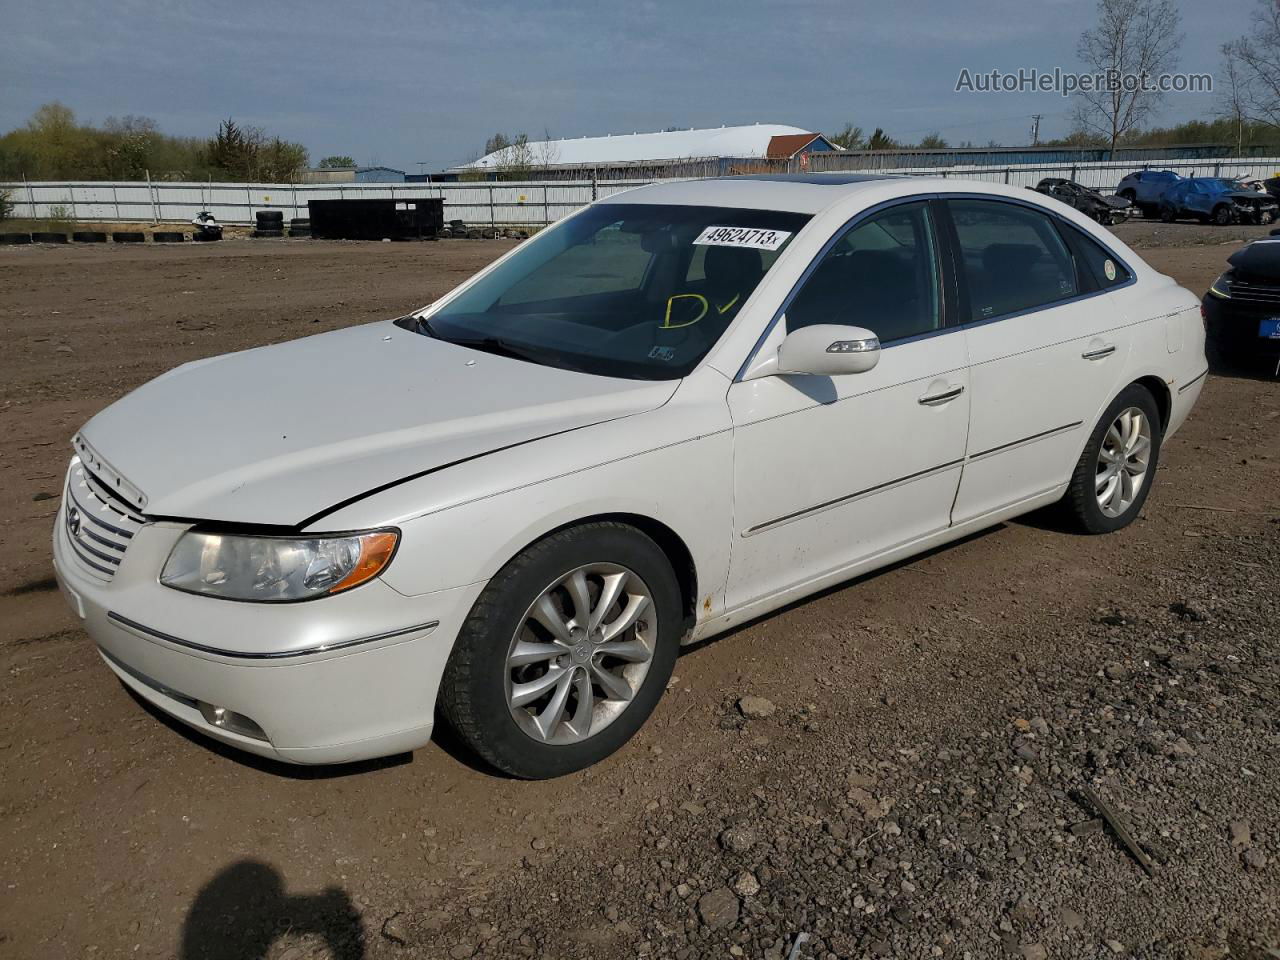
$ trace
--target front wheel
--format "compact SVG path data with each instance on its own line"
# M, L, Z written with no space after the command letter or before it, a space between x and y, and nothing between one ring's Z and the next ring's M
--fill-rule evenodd
M654 541L629 525L598 521L553 533L516 556L486 586L459 634L444 673L440 694L442 709L452 728L474 752L505 773L528 779L544 779L577 771L610 755L635 735L657 704L673 669L683 625L680 591L669 561Z
M1157 465L1163 428L1158 408L1150 392L1142 386L1132 385L1121 392L1104 413L1089 439L1073 473L1065 501L1078 526L1086 532L1094 534L1114 532L1128 525L1139 513L1148 495Z
M1212 215L1213 222L1217 225L1222 226L1230 225L1232 221L1232 212L1227 206L1223 205L1215 209Z

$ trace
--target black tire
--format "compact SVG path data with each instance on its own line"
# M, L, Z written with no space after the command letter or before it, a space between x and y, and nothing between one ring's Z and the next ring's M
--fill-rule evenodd
M291 228L289 234L290 238L305 239L309 239L313 236L309 229L295 228Z
M209 233L201 230L193 231L192 238L192 242L211 242L220 241L222 237L221 233Z
M278 228L276 229L257 229L252 232L252 237L257 238L278 239L284 236L283 229Z
M177 231L158 231L153 232L152 239L154 243L184 243L186 238L184 233Z
M437 239L451 239L454 235L452 230L448 227L442 227L436 232Z
M1150 392L1142 385L1132 384L1122 391L1108 407L1093 430L1076 466L1063 501L1076 526L1086 533L1098 534L1115 532L1131 523L1140 513L1152 486L1157 469L1164 426L1156 403ZM1105 436L1112 424L1122 412L1131 407L1141 410L1151 426L1151 444L1143 482L1129 506L1120 515L1112 517L1105 514L1098 502L1097 483L1099 457Z
M125 231L123 232L112 232L112 239L114 243L141 243L145 242L145 233L141 232Z
M32 242L37 243L65 244L68 243L68 237L66 233L48 232L33 232L31 235Z
M1213 223L1219 226L1225 226L1232 224L1232 213L1229 207L1225 205L1220 205L1214 209L1212 216Z
M30 233L0 233L0 245L28 245L32 243L32 238Z
M282 224L284 219L283 215L283 211L272 210L260 211L255 214L256 220L259 224Z
M1174 210L1170 207L1161 207L1159 212L1160 220L1165 223L1172 223L1176 219Z
M525 779L544 779L565 775L599 762L620 748L639 730L658 702L671 675L684 627L680 590L666 554L648 536L623 523L600 521L558 531L529 547L504 566L483 590L459 633L442 678L439 701L443 715L458 736L470 749L500 771ZM603 729L581 741L560 745L543 743L524 731L512 716L507 703L507 656L510 643L531 605L551 582L580 566L603 562L619 564L633 571L648 585L656 611L659 632L649 670L628 706Z
M309 218L290 218L290 225L291 229L301 227L310 228L311 224Z
M79 243L105 243L108 235L104 232L94 231L77 231L72 234L73 241Z
M482 239L482 231L478 228L469 228L466 232L466 239Z

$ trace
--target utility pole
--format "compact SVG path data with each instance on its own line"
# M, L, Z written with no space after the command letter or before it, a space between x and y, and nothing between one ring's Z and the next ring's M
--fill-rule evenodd
M1038 142L1040 123L1042 116L1041 114L1036 114L1031 116L1032 123L1031 134L1031 146L1037 146Z

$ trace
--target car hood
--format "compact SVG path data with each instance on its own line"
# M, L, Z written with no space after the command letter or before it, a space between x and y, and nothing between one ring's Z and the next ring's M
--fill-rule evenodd
M1220 197L1226 197L1236 201L1248 203L1253 203L1272 204L1276 202L1274 198L1266 194L1253 191L1226 191L1218 195Z
M145 513L154 516L293 526L361 494L502 448L656 408L669 400L678 382L635 381L589 375L480 352L379 323L185 364L142 386L89 420L80 435L107 468L143 494Z
M1255 240L1228 257L1228 261L1236 271L1238 275L1272 283L1280 281L1280 237Z
M1131 204L1127 199L1112 195L1094 194L1095 197L1113 209L1120 209L1129 207Z

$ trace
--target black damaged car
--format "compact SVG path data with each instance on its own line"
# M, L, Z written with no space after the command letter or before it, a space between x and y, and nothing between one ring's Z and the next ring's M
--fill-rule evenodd
M1210 349L1220 358L1241 364L1265 359L1273 369L1280 369L1280 235L1280 231L1273 231L1273 236L1251 242L1227 258L1230 268L1214 281L1202 300Z
M1033 189L1037 192L1059 199L1099 223L1110 226L1127 219L1134 211L1133 205L1127 200L1118 196L1108 196L1068 179L1051 177L1042 179Z

